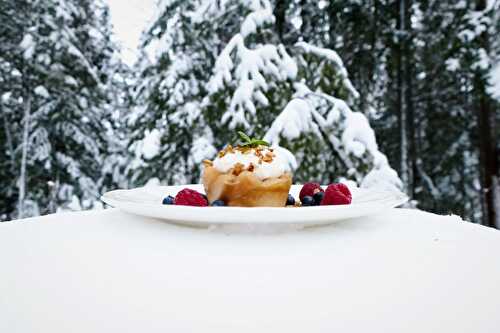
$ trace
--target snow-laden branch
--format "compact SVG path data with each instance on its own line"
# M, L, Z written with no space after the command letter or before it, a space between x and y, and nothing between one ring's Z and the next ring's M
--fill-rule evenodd
M250 7L252 8L252 12L245 18L241 27L241 35L244 37L256 32L258 27L260 27L266 24L270 24L274 23L275 19L270 2L265 0L250 0Z
M390 167L386 156L379 151L374 132L364 114L352 111L345 101L321 92L313 92L303 83L296 83L294 97L287 105L283 111L274 121L266 134L264 139L275 145L279 145L281 136L290 141L298 138L303 134L312 134L328 141L349 171L354 173L358 181L361 181L361 187L375 187L396 190L401 188L402 184L395 170ZM364 177L355 170L353 156L360 159L367 151L372 158L372 170ZM330 102L332 107L325 117L318 112L315 107L315 98ZM333 125L341 125L341 139L337 138L331 131ZM338 121L343 118L342 124Z
M280 141L280 136L282 136L289 140L291 140L299 138L301 134L311 132L316 125L313 121L312 108L306 99L294 98L287 105L274 121L264 137L264 140L274 145L279 145Z
M338 74L341 78L344 85L355 99L359 98L359 93L354 87L348 76L347 70L342 60L336 51L329 49L318 47L305 42L299 42L294 45L304 53L313 54L324 59L333 64Z
M438 188L437 188L432 180L423 168L421 159L417 159L416 167L417 167L418 172L427 186L433 197L433 198L437 199L441 197L441 194Z
M269 102L264 94L270 88L265 77L270 76L279 81L295 78L298 70L295 62L288 54L282 44L277 46L269 44L261 45L254 49L247 48L244 43L244 37L240 34L236 34L221 53L216 61L214 74L210 80L208 86L210 93L214 94L233 82L233 75L236 82L236 88L230 102L228 112L225 113L221 121L225 122L230 119L229 127L233 128L240 124L246 127L250 127L246 117L247 112L254 116L256 110L255 101L264 106L267 106Z

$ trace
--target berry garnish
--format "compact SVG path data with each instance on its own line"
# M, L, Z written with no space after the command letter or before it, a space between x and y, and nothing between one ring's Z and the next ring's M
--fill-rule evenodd
M343 184L332 184L328 186L326 190L322 202L321 200L321 205L343 205L350 204L352 200L351 194L348 188Z
M302 206L313 206L314 204L314 200L312 196L304 196L301 202L302 202Z
M317 191L313 196L314 201L314 205L320 205L322 200L324 196L324 192L322 191Z
M185 188L177 193L177 194L174 201L175 205L198 206L207 206L208 204L207 200L204 198L203 194L191 189Z
M289 193L287 199L286 204L287 206L292 205L292 206L295 205L295 198L290 194Z
M214 201L211 204L211 206L218 207L222 207L226 205L224 201L219 199Z
M323 192L323 190L319 184L317 183L310 183L312 182L304 184L300 192L299 197L302 202L305 196L310 196L312 197L315 193L319 192Z
M169 195L163 199L162 204L165 205L170 205L174 204L174 197L173 197Z
M336 187L335 188L346 196L350 201L350 202L352 201L352 197L351 193L349 189L345 184L341 183L335 183L330 186Z

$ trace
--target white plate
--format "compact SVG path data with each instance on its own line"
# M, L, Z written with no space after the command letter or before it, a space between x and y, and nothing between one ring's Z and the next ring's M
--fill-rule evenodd
M287 224L298 224L306 226L328 224L336 221L372 215L403 204L408 200L407 196L400 192L378 191L358 188L352 189L353 201L351 205L302 207L298 208L286 207L256 207L252 208L242 207L198 207L167 205L162 205L162 199L168 195L174 196L179 191L187 187L204 193L202 185L183 185L181 186L156 186L137 188L129 190L116 190L105 193L101 198L106 204L137 215L162 219L175 223L196 226L207 226L215 224L239 224L258 223ZM296 199L302 185L293 185L290 192Z

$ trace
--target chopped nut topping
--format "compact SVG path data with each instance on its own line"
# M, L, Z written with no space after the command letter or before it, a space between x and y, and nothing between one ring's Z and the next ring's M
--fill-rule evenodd
M232 174L236 176L238 176L240 173L244 171L244 165L240 163L236 163L233 168Z
M273 161L274 154L273 154L269 152L261 159L265 162L268 162L269 163Z
M253 172L255 167L253 163L250 163L247 169L248 171Z
M236 150L237 150L244 154L250 153L252 149L249 147L237 147Z

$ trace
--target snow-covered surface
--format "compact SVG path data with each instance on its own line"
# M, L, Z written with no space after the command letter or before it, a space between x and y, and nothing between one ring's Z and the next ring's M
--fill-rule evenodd
M0 295L0 332L177 332L326 332L496 332L500 326L500 295L498 255L500 251L500 232L465 222L456 217L444 217L413 210L395 209L377 217L342 222L331 226L276 234L245 234L181 227L150 219L144 219L111 210L61 214L0 224Z

